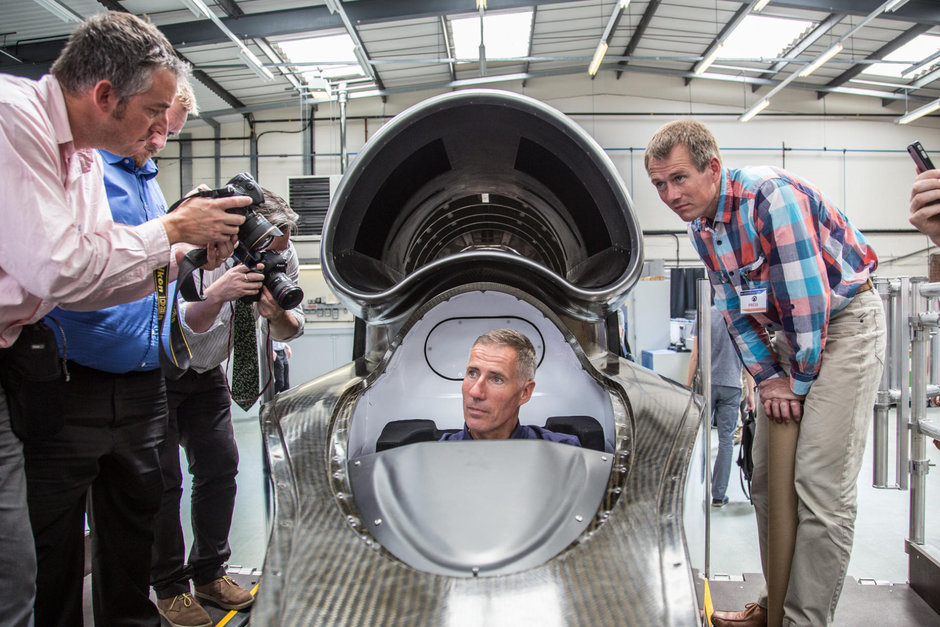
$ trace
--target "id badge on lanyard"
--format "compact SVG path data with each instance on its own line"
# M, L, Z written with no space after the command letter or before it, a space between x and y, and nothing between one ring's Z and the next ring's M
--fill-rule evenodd
M739 298L740 313L745 315L766 313L767 309L768 288L763 288L751 287L752 285L750 274L764 263L764 258L761 254L754 262L745 266L740 269L740 275L743 280L742 285L735 287Z
M758 314L767 312L767 288L751 289L738 288L738 292L740 305L740 313L745 314Z

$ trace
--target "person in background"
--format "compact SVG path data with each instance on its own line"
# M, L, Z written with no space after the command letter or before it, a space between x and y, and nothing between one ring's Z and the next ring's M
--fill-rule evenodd
M576 436L553 432L543 428L519 423L519 408L530 399L535 386L536 356L534 347L525 335L510 329L496 329L479 336L473 344L462 386L463 411L465 423L463 430L442 436L441 441L511 439L539 439L579 446L580 442Z
M232 395L221 364L229 359L233 342L234 304L238 299L260 297L251 310L265 340L261 355L272 355L271 340L289 341L303 334L304 317L301 305L284 311L263 283L264 275L232 258L219 268L204 275L205 301L180 302L180 317L192 354L190 369L177 380L166 379L169 414L167 439L160 458L164 485L161 505L157 516L150 581L163 614L176 627L211 625L211 619L198 600L202 598L231 611L251 606L254 597L228 576L224 567L231 554L228 539L235 505L238 453L231 416ZM286 258L286 274L295 284L299 277L299 261L289 236L299 218L284 199L264 189L265 201L256 210L283 233L270 243L268 250L282 251ZM191 512L193 544L187 560L180 516L182 488L180 445L185 450L192 481ZM263 380L270 386L273 371L267 367ZM257 399L237 399L247 409Z
M289 344L283 342L275 341L272 342L274 363L274 393L277 394L290 388L289 375L289 361L292 355L292 352Z
M795 455L794 486L798 503L796 540L783 607L783 624L828 625L833 619L851 551L857 507L856 486L876 394L884 363L886 335L883 305L869 278L878 263L876 254L846 216L810 183L788 172L770 167L724 168L716 140L706 126L694 120L676 120L657 130L645 151L645 167L662 201L688 225L690 237L707 270L716 301L744 364L759 386L760 401L756 424L752 486L765 582L768 575L767 551L768 487L767 442L770 419L778 423L800 422ZM743 611L716 611L711 618L716 627L766 625L767 619L767 588ZM776 331L773 343L767 330Z
M169 264L175 273L175 258L170 247L179 242L210 246L210 263L217 264L232 252L230 239L245 218L224 210L250 204L250 198L242 196L220 199L194 198L174 214L132 228L113 223L104 186L101 158L91 149L100 147L122 156L131 156L143 147L155 128L165 131L178 80L188 71L164 36L150 23L127 13L106 12L90 18L77 27L48 74L37 81L0 74L0 197L4 198L0 236L0 378L5 393L0 394L0 529L0 616L7 625L29 625L35 600L36 556L27 510L24 457L19 437L49 409L60 409L61 399L47 396L39 409L18 392L38 388L37 368L46 382L61 376L52 332L40 320L58 304L90 310L140 298L154 289L152 270ZM51 347L41 360L31 351L39 347ZM26 326L29 340L16 342Z
M711 410L712 420L718 431L718 450L712 475L711 491L713 507L723 507L729 500L726 494L731 470L735 432L740 411L742 391L742 369L748 382L746 393L746 403L749 410L754 410L754 381L743 367L721 313L713 304L710 319L711 359ZM697 363L699 342L696 334L689 363L687 385L692 387Z

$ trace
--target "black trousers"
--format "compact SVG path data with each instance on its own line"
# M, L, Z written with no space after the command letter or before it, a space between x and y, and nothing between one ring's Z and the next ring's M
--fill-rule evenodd
M274 385L274 393L277 394L290 388L289 375L289 360L286 349L283 349L274 351L276 356L273 367Z
M197 585L203 585L225 575L224 564L232 554L228 541L235 501L238 454L231 419L231 399L224 373L219 367L201 374L189 370L177 381L166 380L169 414L167 440L160 459L164 485L161 505L156 520L151 573L151 583L159 599L170 598L190 591L190 579ZM185 558L185 544L180 518L180 503L182 492L182 474L180 464L180 445L185 449L193 484L191 496L191 519L194 539L188 562Z
M159 506L162 485L158 454L166 432L167 410L164 383L160 371L119 374L106 373L69 362L71 381L66 384L66 407L63 427L56 434L24 440L29 513L35 539L38 567L35 619L36 627L83 625L82 591L84 571L84 519L87 508L92 544L92 581L95 624L108 626L159 625L159 616L149 597L149 576L154 517Z

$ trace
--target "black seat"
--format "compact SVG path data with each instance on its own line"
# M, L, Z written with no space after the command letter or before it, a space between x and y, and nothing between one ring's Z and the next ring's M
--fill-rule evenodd
M572 415L570 416L556 416L548 418L545 424L545 428L554 432L577 436L583 448L605 452L605 441L603 428L597 420L590 416L580 415Z
M444 434L458 431L458 429L451 429L439 430L433 420L425 419L407 419L392 421L386 424L376 442L376 453L400 446L417 442L434 441L440 440Z
M446 434L459 431L459 429L438 429L434 421L427 419L406 419L388 422L385 426L376 442L375 451L379 452L405 445L419 442L438 441ZM603 452L605 448L604 431L599 422L591 416L574 415L550 417L543 427L554 432L577 436L582 447Z

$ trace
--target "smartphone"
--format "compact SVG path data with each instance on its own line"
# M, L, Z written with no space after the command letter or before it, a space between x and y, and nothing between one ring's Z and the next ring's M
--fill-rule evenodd
M920 173L935 169L935 167L925 150L919 141L916 141L907 147L907 150L911 156L918 168Z

